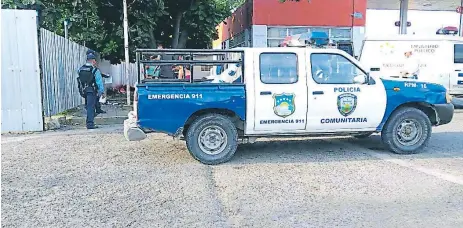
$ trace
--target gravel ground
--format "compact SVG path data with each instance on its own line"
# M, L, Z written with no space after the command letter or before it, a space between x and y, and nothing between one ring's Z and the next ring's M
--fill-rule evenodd
M241 146L231 162L217 166L205 166L192 159L186 150L185 144L161 134L150 134L148 139L140 142L126 142L119 127L111 127L89 131L83 129L17 136L2 136L2 227L336 227L463 227L463 120L463 113L458 113L451 124L435 128L429 147L419 154L407 156L394 155L384 150L377 135L363 140L348 138L299 138L286 141L274 139L261 140L254 144Z

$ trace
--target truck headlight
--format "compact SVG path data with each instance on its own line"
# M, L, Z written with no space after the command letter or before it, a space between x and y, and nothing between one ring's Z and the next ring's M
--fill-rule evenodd
M447 103L451 103L452 97L449 93L450 92L446 92L446 101Z

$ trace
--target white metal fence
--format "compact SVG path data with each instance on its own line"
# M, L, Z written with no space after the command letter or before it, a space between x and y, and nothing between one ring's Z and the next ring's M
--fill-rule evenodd
M83 104L83 100L79 93L77 85L77 71L86 61L86 54L87 48L62 37L42 28L40 30L41 40L40 45L41 49L42 79L43 101L44 112L45 116L49 116L54 115L77 106Z
M126 63L116 64L110 64L110 62L106 60L102 60L98 65L101 72L110 75L111 77L109 80L105 78L105 84L107 84L106 87L110 87L115 88L122 85L126 85L125 68ZM134 86L137 81L137 68L135 63L131 63L130 65L129 63L129 85Z
M77 85L77 71L86 61L86 54L87 48L64 38L54 33L42 28L40 29L41 39L40 45L41 49L41 60L43 76L42 80L43 102L44 112L45 116L51 116L83 104L83 99L80 97ZM106 87L117 87L126 84L125 71L125 63L119 64L110 64L108 60L103 60L98 63L101 72L112 76L109 80L105 79ZM136 64L129 64L129 83L133 86L137 80L137 73Z
M40 41L38 36L37 13L33 10L19 10L1 9L1 16L2 25L1 32L1 42L2 66L1 70L2 106L1 132L43 131L43 116L51 116L83 104L83 100L79 95L76 78L78 68L85 63L87 48L44 29L40 29ZM100 70L111 76L110 80L105 82L108 87L115 87L126 84L125 71L125 64L112 65L107 61L102 60L100 64ZM130 84L133 86L137 80L137 70L135 64L129 64Z
M36 11L30 10L11 10L1 9L1 59L2 63L1 72L1 98L2 104L1 129L1 133L10 132L37 131L43 131L42 107L41 103L40 74L38 49L37 26L37 17Z

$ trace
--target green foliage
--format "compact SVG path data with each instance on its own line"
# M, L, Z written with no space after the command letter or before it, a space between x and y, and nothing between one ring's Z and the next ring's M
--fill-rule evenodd
M231 14L231 10L242 4L246 0L127 0L128 7L129 41L131 58L133 61L135 48L154 48L161 42L165 47L184 48L209 48L212 40L218 38L215 26ZM38 11L41 26L60 35L64 36L64 29L63 22L67 19L73 23L68 31L69 39L86 46L101 53L102 57L114 63L120 62L124 57L123 20L123 11L122 0L3 0L2 8L34 9Z

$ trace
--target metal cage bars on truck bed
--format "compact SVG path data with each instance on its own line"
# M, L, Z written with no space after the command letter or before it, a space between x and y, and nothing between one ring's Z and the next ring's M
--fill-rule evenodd
M140 68L141 64L166 65L189 65L191 70L190 80L174 79L153 79L148 81L157 82L164 82L168 83L179 82L201 82L206 80L200 79L194 79L194 75L193 66L215 66L225 64L240 64L242 73L244 73L244 50L224 50L202 49L137 49L136 53L137 75L138 83L141 83L141 70ZM149 59L150 56L159 55L164 54L174 56L183 56L189 59L156 60ZM194 59L198 56L217 56L218 59L204 60ZM243 74L240 78L240 82L243 83L244 79ZM148 58L144 57L148 54ZM239 58L236 58L237 54Z

